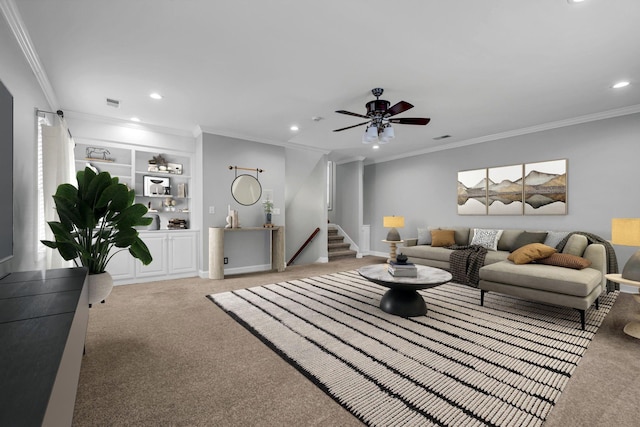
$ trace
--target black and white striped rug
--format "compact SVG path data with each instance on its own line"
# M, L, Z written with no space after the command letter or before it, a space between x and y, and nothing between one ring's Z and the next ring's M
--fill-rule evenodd
M355 271L350 271L211 295L210 299L295 367L360 420L369 425L455 425L536 426L542 424L560 395L601 323L615 301L617 291L601 297L600 310L588 309L586 331L581 330L578 311L572 309L535 303L495 293L486 293L484 308L479 305L479 290L452 283L420 292L427 302L428 316L404 319L379 310L380 298L387 289L367 281Z

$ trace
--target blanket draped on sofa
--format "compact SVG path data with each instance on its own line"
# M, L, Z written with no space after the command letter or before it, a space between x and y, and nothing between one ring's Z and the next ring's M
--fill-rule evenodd
M579 234L585 236L590 244L597 243L601 244L605 247L607 262L607 274L615 274L619 272L618 267L617 259L615 251L610 242L593 233L578 231L570 233L561 241L556 245L556 249L561 252L572 234ZM607 280L607 292L618 290L620 285L609 280Z
M451 273L453 282L478 287L479 281L479 269L483 266L487 252L487 248L477 245L454 245L447 248L453 250L449 258Z

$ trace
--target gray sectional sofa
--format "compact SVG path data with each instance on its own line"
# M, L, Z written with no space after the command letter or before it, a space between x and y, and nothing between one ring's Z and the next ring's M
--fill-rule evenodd
M584 258L592 262L588 268L576 269L536 263L518 264L508 260L512 248L524 230L508 229L502 231L497 244L497 250L488 250L483 265L480 269L478 287L481 291L481 304L484 304L484 294L491 291L515 296L535 301L575 308L580 312L582 327L585 328L585 312L595 303L598 309L598 297L606 292L607 254L603 244L595 243L590 244L585 236L578 234L571 234L561 252ZM430 227L419 231L419 238L405 239L405 246L400 248L398 252L406 255L409 262L440 268L451 271L450 257L453 250L445 247L431 247L430 231L436 229L454 230L455 244L460 246L471 245L474 235L474 228L458 227ZM543 244L553 247L557 246L569 232L549 232Z

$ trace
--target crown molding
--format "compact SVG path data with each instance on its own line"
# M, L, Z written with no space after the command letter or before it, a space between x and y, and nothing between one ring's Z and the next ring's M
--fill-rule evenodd
M74 111L64 110L65 118L69 118L93 122L103 123L138 130L145 130L153 132L190 138L194 138L193 132L186 130L166 127L150 124L132 122L129 120L115 118Z
M363 161L367 158L366 157L360 156L356 156L348 158L347 158L336 161L335 162L336 165L341 165L353 162L359 161Z
M247 135L231 131L213 128L205 126L198 126L199 131L202 133L207 133L215 135L238 139L284 147L284 148L288 148L314 152L324 154L329 154L332 150L298 144L285 141L279 141Z
M59 104L56 95L37 54L14 0L0 0L0 10L4 16L27 62L31 68L40 86L49 105L49 109L55 110L59 109Z
M419 155L448 150L502 139L540 132L565 127L596 121L634 114L640 113L640 104L630 106L606 111L548 123L533 126L499 133L445 144L433 147L378 159L372 159L367 164L381 163Z

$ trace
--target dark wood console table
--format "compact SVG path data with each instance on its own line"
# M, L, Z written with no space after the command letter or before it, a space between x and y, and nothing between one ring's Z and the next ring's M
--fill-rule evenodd
M71 426L89 315L87 273L85 267L13 273L0 281L0 426Z

